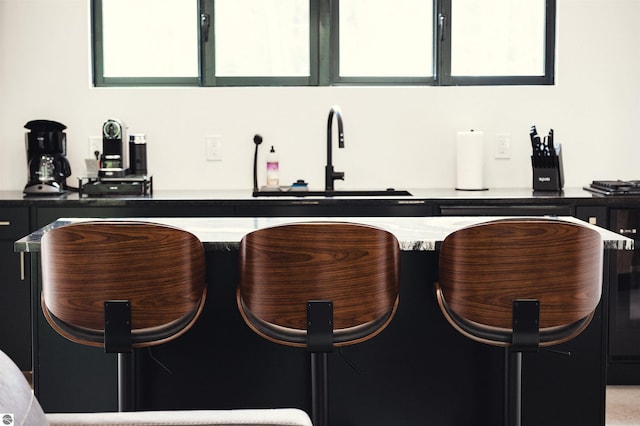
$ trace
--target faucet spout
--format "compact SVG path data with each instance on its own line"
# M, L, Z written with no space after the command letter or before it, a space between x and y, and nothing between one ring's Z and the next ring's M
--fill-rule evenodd
M343 121L341 112L339 106L333 106L329 112L327 128L327 160L325 168L325 190L329 191L334 189L334 180L344 180L344 172L335 172L332 163L332 136L333 118L335 115L338 126L338 148L344 148L344 140Z

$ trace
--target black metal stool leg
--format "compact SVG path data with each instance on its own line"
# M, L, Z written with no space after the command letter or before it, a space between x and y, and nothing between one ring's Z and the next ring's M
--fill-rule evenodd
M118 411L122 412L131 411L135 411L135 383L134 360L134 351L127 353L118 353Z
M328 426L328 353L324 352L312 352L310 355L311 362L312 408L312 421L314 426Z
M505 396L504 400L505 426L521 426L521 380L522 358L522 352L514 352L509 348L505 348L505 379L504 388Z

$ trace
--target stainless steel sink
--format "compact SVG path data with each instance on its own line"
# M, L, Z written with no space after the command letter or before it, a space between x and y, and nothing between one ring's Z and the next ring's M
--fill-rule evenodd
M254 197L260 197L264 196L268 197L289 196L301 197L320 196L328 197L351 196L365 197L392 196L412 196L412 194L405 190L397 190L393 188L387 188L389 189L377 190L322 190L318 191L312 190L261 190L252 192Z

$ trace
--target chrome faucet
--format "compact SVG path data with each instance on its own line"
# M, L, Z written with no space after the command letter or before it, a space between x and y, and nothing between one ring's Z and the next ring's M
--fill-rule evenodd
M332 163L332 124L334 115L336 116L338 127L338 137L339 139L338 144L339 148L344 148L344 137L342 116L339 107L333 106L330 110L328 118L327 133L327 161L325 169L325 190L330 191L334 190L334 180L344 180L344 172L335 172Z

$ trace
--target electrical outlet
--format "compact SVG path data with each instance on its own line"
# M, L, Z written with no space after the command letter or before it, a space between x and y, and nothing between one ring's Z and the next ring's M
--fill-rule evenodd
M497 159L510 159L510 133L497 133L497 139L495 157Z
M100 153L101 153L103 148L102 143L102 137L98 136L90 136L89 139L88 143L88 147L87 158L95 159L95 153L96 151Z
M205 137L206 161L222 161L222 136L218 135L209 135Z

